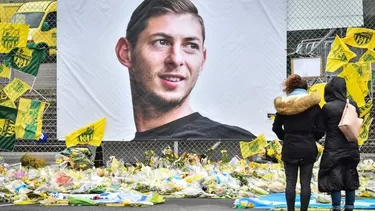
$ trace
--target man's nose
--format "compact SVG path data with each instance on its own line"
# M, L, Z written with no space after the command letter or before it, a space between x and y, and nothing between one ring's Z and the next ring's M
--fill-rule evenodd
M170 53L166 60L166 61L168 65L172 65L175 68L179 66L183 66L184 61L183 60L183 55L182 48L179 46L173 46L173 48L171 48Z

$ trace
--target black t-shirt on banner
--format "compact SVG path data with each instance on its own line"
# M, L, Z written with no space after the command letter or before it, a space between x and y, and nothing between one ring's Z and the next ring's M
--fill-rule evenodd
M141 132L136 132L134 140L161 139L197 139L195 138L204 139L236 139L251 140L257 137L250 132L239 127L219 123L212 120L208 118L203 116L197 112L194 113L161 126L147 131Z

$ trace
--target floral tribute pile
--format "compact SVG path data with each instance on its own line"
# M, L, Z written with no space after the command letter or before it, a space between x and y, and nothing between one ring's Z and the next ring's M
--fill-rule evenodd
M23 156L20 163L12 164L7 164L1 159L0 164L0 201L13 203L19 205L33 204L56 205L148 206L165 202L169 198L197 197L212 198L227 198L236 199L244 197L257 197L273 193L282 193L285 189L285 176L281 159L281 145L276 140L266 145L255 155L246 159L238 157L229 158L227 150L221 150L221 159L217 161L211 161L211 155L220 143L220 141L203 153L187 152L177 155L170 146L164 149L158 157L156 152L149 150L144 152L143 161L130 164L111 156L105 167L96 168L90 158L92 156L90 151L84 147L69 148L56 155L56 163L48 165L46 161L28 154ZM375 163L371 160L362 160L358 168L360 173L361 187L356 193L362 197L375 197L375 183L373 179L375 170ZM316 162L311 186L313 194L323 203L329 203L329 197L317 191L317 175L319 162ZM319 151L322 152L323 148L319 146ZM297 193L300 189L297 183ZM251 203L245 206L252 207Z

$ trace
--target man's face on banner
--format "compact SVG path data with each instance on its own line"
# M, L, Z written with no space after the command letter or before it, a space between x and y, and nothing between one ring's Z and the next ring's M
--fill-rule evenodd
M131 77L137 89L152 98L160 100L164 103L179 104L188 96L195 85L200 72L202 70L206 56L206 52L203 45L202 28L197 18L189 14L178 15L168 14L149 19L148 24L144 31L140 34L135 48L131 52L131 67L129 67Z

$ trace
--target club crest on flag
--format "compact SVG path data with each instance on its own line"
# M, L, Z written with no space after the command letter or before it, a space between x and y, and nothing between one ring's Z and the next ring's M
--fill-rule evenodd
M88 127L85 132L84 132L77 137L79 144L88 144L94 136L94 126L90 127Z
M267 141L263 133L255 139L251 141L241 141L240 144L240 148L242 157L245 158L252 156L259 153L260 150L264 148L263 147L267 146Z
M257 152L259 150L259 146L258 142L254 142L254 144L249 147L249 150L252 151Z
M365 45L369 43L371 41L372 37L373 34L370 32L359 32L361 33L356 33L354 34L354 38L355 42L359 45Z
M102 118L78 129L66 136L66 145L68 148L74 146L81 145L85 145L100 146L102 142L104 135L106 123L106 118Z
M370 130L370 126L373 120L373 118L370 118L370 114L367 114L364 118L360 132L360 135L358 137L358 145L362 146L368 139L369 132Z
M0 136L11 136L15 135L15 122L11 120L7 119L0 119Z
M352 63L352 65L354 68L358 73L358 74L362 75L363 74L362 67L361 66L354 63Z
M32 57L32 53L34 52L30 49L26 48L18 48L17 52L15 54L13 60L14 58L14 63L20 68L28 66L30 64Z
M10 99L3 89L1 87L0 92L0 105L7 101L11 100Z
M371 54L369 53L365 53L360 59L360 61L365 61L363 62L371 61L375 61L375 57Z
M3 32L2 36L1 45L6 49L10 50L18 45L18 44L20 40L20 29L12 26L10 25L9 27L4 29Z
M14 78L10 83L6 85L3 89L6 95L13 101L14 101L27 91L31 89L31 87L20 79L16 78Z
M43 118L44 111L45 109L46 103L38 100L33 100L24 98L20 98L19 103L17 114L16 122L15 124L16 138L28 139L33 140L39 140L42 134Z
M368 114L370 111L372 107L373 103L373 102L374 101L370 100L363 106L359 107L360 115L361 118Z
M0 89L0 103L1 103L5 101L9 100L9 98L3 90L4 89Z
M25 122L25 124L34 125L36 125L38 123L37 118L38 118L39 110L38 110L31 108L30 109L28 112L28 116L26 116L24 120Z
M346 56L342 47L343 46L337 45L335 49L332 49L332 53L334 54L334 58L342 61L346 61L348 60Z
M14 149L15 141L15 132L16 134L15 128L15 124L17 116L17 109L13 108L7 107L0 105L0 149L6 150L7 151L11 151Z
M23 83L21 82L16 83L11 84L11 86L10 86L14 91L18 92L22 92L24 89L25 88Z

